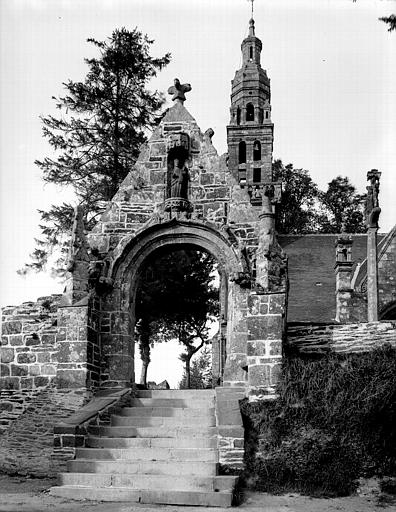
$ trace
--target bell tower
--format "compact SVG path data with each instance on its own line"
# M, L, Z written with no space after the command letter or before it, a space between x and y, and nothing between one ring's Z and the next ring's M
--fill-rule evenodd
M249 23L249 35L241 43L242 57L242 68L236 71L235 76L231 83L231 94L230 123L227 127L227 139L229 159L228 164L229 169L239 183L242 188L248 188L254 205L255 189L261 184L271 182L272 176L273 125L271 121L270 86L270 81L260 63L262 47L262 42L255 34L255 23L252 17Z

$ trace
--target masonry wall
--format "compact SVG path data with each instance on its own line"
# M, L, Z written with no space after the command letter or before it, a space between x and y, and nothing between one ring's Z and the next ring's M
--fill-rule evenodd
M6 429L12 421L22 413L33 399L44 389L52 384L56 377L57 353L56 341L57 329L57 309L61 295L54 295L47 297L41 297L35 302L26 302L19 306L12 306L3 308L2 313L1 344L0 353L1 357L0 376L0 432Z
M58 390L51 386L44 389L28 393L21 391L8 398L8 402L13 404L22 401L23 409L18 416L0 437L0 465L1 471L11 474L23 474L32 475L36 477L55 476L59 470L58 465L51 458L54 447L54 425L82 407L87 402L87 397L82 390Z
M396 347L396 321L385 321L381 322L346 324L342 325L338 324L288 324L286 348L290 352L302 355L319 355L331 352L356 352L356 353L369 351L386 343Z
M32 474L36 476L55 475L58 469L51 461L50 455L53 449L53 430L54 424L79 409L90 398L90 393L87 389L87 377L92 383L98 371L94 363L99 357L94 325L95 314L91 315L91 325L87 326L86 317L82 308L59 308L60 295L39 298L36 302L27 302L19 306L3 307L2 314L0 393L0 470L11 473ZM68 327L63 326L63 317L71 314L74 319ZM91 349L87 351L87 336L91 337Z

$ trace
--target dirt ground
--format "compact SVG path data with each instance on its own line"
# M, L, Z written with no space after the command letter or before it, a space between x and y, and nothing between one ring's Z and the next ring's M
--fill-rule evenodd
M48 511L65 512L185 512L220 512L231 509L191 507L135 504L74 501L49 496L48 489L57 482L50 479L37 479L0 475L0 512L44 512ZM375 493L367 493L363 495L344 498L325 499L321 498L311 498L294 494L276 496L263 493L248 493L245 498L244 503L238 507L238 512L370 512L375 511L396 512L396 500L390 496L381 498Z

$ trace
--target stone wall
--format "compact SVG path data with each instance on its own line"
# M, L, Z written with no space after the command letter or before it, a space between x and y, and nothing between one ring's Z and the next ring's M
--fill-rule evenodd
M54 440L54 424L71 414L83 406L86 401L86 395L79 390L68 390L60 391L50 387L29 395L29 400L21 391L9 399L11 403L22 395L24 400L24 411L12 423L0 439L0 465L1 471L11 474L28 474L36 477L53 476L59 471L59 466L51 458Z
M384 344L388 343L396 347L396 322L392 321L384 321L380 322L349 324L289 324L287 331L287 340L286 347L289 352L301 355L321 355L330 352L346 353L357 352L366 352Z
M56 345L57 325L57 309L61 295L55 295L47 297L41 297L35 302L26 302L19 306L10 306L2 309L2 320L0 382L0 432L6 429L10 423L22 413L34 397L53 382L56 377L57 349Z

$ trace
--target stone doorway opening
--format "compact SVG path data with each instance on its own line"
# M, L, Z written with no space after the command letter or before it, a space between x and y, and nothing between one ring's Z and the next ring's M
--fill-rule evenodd
M225 344L227 320L227 283L225 271L221 269L217 260L211 253L193 244L168 244L158 248L151 253L142 264L138 274L133 316L135 321L134 333L135 341L135 381L143 386L151 386L153 381L158 383L165 380L173 389L202 389L218 386L221 382L225 359Z
M102 321L100 334L101 352L101 380L105 387L114 386L128 387L140 379L135 376L135 358L140 357L135 351L135 339L137 294L142 273L152 254L158 251L189 247L211 255L216 259L219 276L220 317L224 335L220 339L222 345L216 347L216 353L220 356L216 363L216 375L215 382L217 386L244 386L247 381L246 356L247 331L246 326L246 313L248 289L242 286L241 277L245 275L246 263L226 230L219 230L213 225L195 220L173 219L167 222L158 223L148 227L123 244L110 265L109 272L112 282L112 289L101 297L100 304Z

